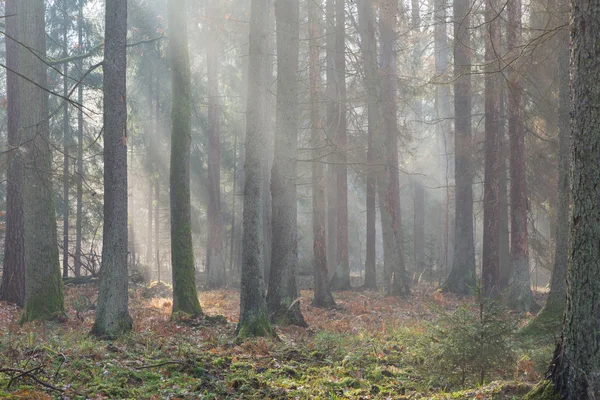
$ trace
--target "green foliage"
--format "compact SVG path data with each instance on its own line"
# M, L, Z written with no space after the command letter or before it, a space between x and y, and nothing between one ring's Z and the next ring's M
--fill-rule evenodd
M480 285L476 289L476 303L474 309L465 304L452 313L439 308L435 309L440 315L440 319L430 327L431 344L430 348L431 354L424 363L428 369L436 372L449 383L464 385L469 381L474 381L483 386L490 372L497 370L504 370L515 361L515 351L512 345L511 340L518 327L519 319L508 313L498 301L484 297Z

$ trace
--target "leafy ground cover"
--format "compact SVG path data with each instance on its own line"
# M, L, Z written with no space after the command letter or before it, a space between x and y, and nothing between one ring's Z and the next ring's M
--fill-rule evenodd
M440 314L448 315L459 309L477 310L473 301L435 292L432 287L419 286L409 299L388 298L377 292L367 291L340 292L335 294L339 309L328 311L310 307L311 291L303 291L301 301L302 311L310 327L306 329L293 327L277 328L279 340L261 339L239 341L233 336L238 313L238 292L227 290L200 293L200 301L208 318L174 321L170 319L172 302L168 297L148 297L148 289L138 288L131 290L131 313L135 323L134 333L113 342L99 341L89 335L94 316L93 306L97 293L95 285L66 287L69 320L62 323L36 323L18 326L19 311L14 307L0 303L0 398L20 399L194 399L198 398L321 399L520 399L540 378L551 357L553 346L553 338L513 338L510 344L514 352L513 361L490 369L485 385L479 386L475 377L457 385L449 372L450 364L438 359ZM525 316L523 324L532 316Z

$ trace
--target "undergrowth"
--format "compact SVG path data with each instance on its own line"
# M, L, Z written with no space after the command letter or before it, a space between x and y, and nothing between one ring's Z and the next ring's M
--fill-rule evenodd
M16 322L0 323L0 372L0 398L27 399L77 399L94 398L127 399L212 399L241 398L274 399L411 398L452 399L493 398L518 399L532 387L551 357L553 344L532 341L513 343L514 361L494 368L488 374L489 385L472 389L441 379L439 371L430 367L432 355L432 336L438 327L439 314L426 305L403 309L395 305L388 309L384 297L376 293L360 294L360 305L353 303L356 293L339 294L337 300L346 307L326 315L308 306L310 302L303 298L303 312L308 318L329 318L330 324L319 325L313 321L309 330L293 327L276 330L280 339L235 340L235 320L221 318L170 320L170 299L146 299L132 292L132 314L136 323L133 333L113 342L99 341L88 335L93 318L93 309L77 319L74 304L82 293L70 288L67 304L72 318L66 323L35 323L19 327ZM213 291L201 300L206 311L224 310L227 316L227 295ZM438 294L418 297L422 303L433 301L450 313L462 306L454 299L440 298ZM359 317L369 310L380 315L380 323L361 326ZM394 313L410 313L394 319L383 314L385 310ZM86 293L92 300L94 293Z

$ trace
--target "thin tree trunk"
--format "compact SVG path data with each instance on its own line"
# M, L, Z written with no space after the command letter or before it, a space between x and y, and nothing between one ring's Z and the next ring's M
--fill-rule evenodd
M195 280L195 267L191 228L190 181L191 121L191 77L188 44L185 0L168 0L168 8L170 39L171 73L172 83L172 108L171 117L172 123L170 177L171 250L173 293L173 314L182 313L193 315L202 315L202 310L199 303Z
M500 11L499 2L495 0L486 0L485 17L485 60L486 64L485 85L485 166L484 189L484 219L482 269L482 282L484 293L488 296L497 296L500 290L499 283L499 184L500 174L499 119L500 99L499 62L494 46L500 45L500 19L498 15Z
M375 157L373 120L378 117L376 108L369 104L368 111L368 129L367 158L366 187L366 247L365 278L364 287L370 289L377 289L376 249L376 200L377 180L376 169L373 165L376 161Z
M335 145L338 121L336 117L337 104L335 63L335 53L336 49L335 42L336 38L335 13L335 0L326 0L326 81L327 116L325 133L330 155L327 160L328 162L326 174L327 222L326 232L327 236L327 247L328 275L331 279L336 268L337 252L337 196L336 173L336 155L337 149Z
M264 267L263 246L263 205L264 197L262 181L263 165L263 156L266 139L264 135L267 111L267 86L265 70L268 57L267 50L269 9L271 4L270 0L251 0L251 8L249 45L248 86L246 118L245 157L244 172L245 176L244 189L243 227L242 248L240 302L240 317L236 332L238 337L273 336L274 332L270 326L265 299L262 272Z
M161 271L160 248L160 180L160 176L157 175L154 182L155 196L154 237L154 243L156 263L157 280L161 282ZM161 112L160 105L160 77L157 75L156 80L155 109L156 109L155 116L155 124L157 131L154 132L157 136ZM156 137L156 144L158 147L158 137Z
M208 208L207 213L208 225L208 237L206 261L207 275L207 283L209 288L218 288L225 285L225 264L223 252L221 209L221 198L220 193L221 189L220 176L220 110L218 74L219 64L218 49L219 45L217 31L218 27L212 24L209 29L207 48L207 74L209 99L208 104L209 125L208 140L208 160L207 164L208 180Z
M334 61L336 78L337 110L335 117L337 130L336 139L336 180L337 194L336 198L337 222L336 232L337 236L336 251L336 266L331 282L332 287L338 290L347 290L351 288L348 252L348 201L347 142L347 114L346 109L347 105L346 72L346 57L345 40L346 34L345 25L346 21L345 8L346 0L336 0L335 7L336 24L335 37L335 54Z
M70 209L69 200L69 159L70 137L69 108L69 103L65 101L63 107L63 183L63 248L62 273L64 278L68 277L69 271L69 213ZM66 11L67 7L66 1L63 1L63 32L64 58L68 58L68 27L67 23L68 15ZM63 70L63 96L68 97L68 63L64 63Z
M409 283L405 272L401 211L399 180L397 102L397 90L396 77L397 73L396 60L397 18L398 12L396 3L391 0L387 0L381 3L380 30L380 46L381 52L380 61L381 71L380 92L382 104L380 110L382 114L384 146L380 148L381 154L385 154L387 182L383 186L388 192L383 196L380 190L380 203L383 202L387 215L386 219L393 235L393 241L389 244L393 246L394 261L390 263L389 271L391 272L389 294L397 296L409 293Z
M442 288L451 293L469 294L476 283L476 274L473 207L473 172L471 77L471 38L470 33L471 17L471 3L467 0L454 0L454 35L455 39L454 52L454 87L455 133L454 143L455 161L455 221L454 258L449 276Z
M153 253L153 238L152 234L153 230L153 196L154 190L153 186L154 176L154 164L152 160L148 160L150 173L148 180L148 200L147 229L146 262L147 266L151 268ZM154 111L153 97L155 96L153 89L154 83L153 72L153 68L149 67L149 75L148 82L149 80L148 107L148 121L152 121L152 115ZM148 132L147 130L148 150L149 154L153 154L154 151L153 146L155 138L153 136L153 130L149 122L147 126Z
M83 241L83 177L84 173L83 162L83 135L84 131L83 120L83 110L80 106L78 110L78 136L77 159L77 182L76 239L74 270L75 276L79 277L81 273L82 239ZM79 1L78 30L78 49L81 55L84 51L83 46L83 1ZM83 85L78 85L78 100L79 104L83 104L84 99L83 90ZM83 60L77 60L77 69L83 74Z
M385 160L385 167L378 168L377 185L380 206L384 245L384 261L391 276L388 292L392 295L409 294L408 282L405 275L400 231L401 227L400 217L398 167L396 130L391 129L389 112L395 113L395 109L390 106L390 98L396 93L388 85L388 93L383 93L377 61L375 38L375 23L373 7L371 0L362 0L358 2L359 30L361 38L361 50L365 72L365 84L369 99L369 107L374 107L377 111L377 118L372 119L375 144L374 148L380 159ZM393 22L388 19L396 19L397 6L390 1L382 4L381 13L387 20L382 23L382 47L387 46L393 48ZM389 67L382 70L383 75L389 74L393 76L388 64L384 58L382 65ZM394 51L385 50L387 59Z
M313 307L328 308L336 306L329 286L325 230L326 220L325 174L323 163L317 161L327 154L325 136L320 111L320 98L319 89L322 85L319 64L320 53L318 41L322 34L321 21L322 1L309 1L308 6L309 23L308 27L309 45L309 55L310 59L309 68L310 83L311 137L312 156L315 161L312 164L312 202L313 246L314 290L314 298L312 303Z
M598 182L600 167L598 150L600 146L600 119L598 115L600 88L598 77L600 70L600 3L587 0L572 0L571 5L571 59L572 95L573 103L571 123L573 146L573 198L570 259L568 271L567 299L562 338L551 366L551 379L557 391L567 400L580 400L597 399L600 395L600 325L597 320L600 302L600 260L598 246L600 239L600 186Z
M132 329L132 320L128 312L128 270L127 266L128 224L127 124L126 83L127 1L119 0L106 0L104 67L104 81L103 85L104 101L104 218L101 278L96 317L92 332L98 337L114 338Z
M17 0L7 0L5 5L6 23L6 63L8 68L6 75L8 148L12 150L8 153L9 165L7 172L6 201L6 224L2 281L0 287L0 300L15 304L23 308L25 300L25 258L24 235L23 185L23 162L20 152L14 150L19 148L21 142L20 125L20 102L18 77L12 71L19 71L19 45L8 37L17 39L19 33L17 11Z
M425 190L422 184L415 181L414 188L414 244L415 264L417 273L422 273L426 267L425 256Z
M507 298L509 308L520 311L539 311L539 307L535 302L531 288L530 277L528 235L528 202L527 198L525 148L524 103L522 81L519 69L513 66L519 64L518 60L509 67L509 76L514 77L510 82L508 104L510 155L510 172L511 244L510 248L511 260L511 270ZM522 34L521 29L521 0L514 0L507 3L508 17L508 49L517 58L521 49Z

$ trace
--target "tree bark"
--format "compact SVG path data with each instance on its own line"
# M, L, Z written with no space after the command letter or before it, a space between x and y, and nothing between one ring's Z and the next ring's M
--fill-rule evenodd
M375 157L373 120L377 117L377 110L373 105L368 105L368 130L366 186L366 247L365 278L364 287L368 289L377 289L376 245L376 202L377 180L376 169L374 165L376 161Z
M509 76L514 77L509 83L508 111L510 154L510 195L511 217L511 244L510 249L511 267L507 299L507 305L512 309L520 311L539 311L539 307L535 302L531 288L530 278L528 232L528 202L527 198L525 148L524 103L522 81L519 69L514 66L519 64L518 59L508 68ZM521 27L521 0L514 0L507 3L508 19L508 48L515 58L519 56L522 38Z
M536 334L543 332L556 333L561 330L566 301L567 279L567 274L569 259L569 235L570 223L569 219L571 200L571 152L570 118L569 113L571 107L570 88L570 69L569 38L568 31L559 32L558 45L559 51L558 60L559 94L558 119L559 123L558 180L558 210L556 218L556 237L554 266L550 283L550 292L545 306L531 323L526 326L523 331L527 333ZM561 7L563 13L567 15L567 10Z
M296 167L298 138L298 87L299 39L299 0L276 0L275 5L277 40L277 105L274 160L271 176L272 212L272 250L267 299L267 306L272 321L277 324L307 326L300 310L299 293L297 286L298 262Z
M268 33L267 28L271 0L251 0L251 8L249 45L248 86L246 121L245 156L244 171L245 178L244 191L240 302L240 317L236 331L237 337L273 336L274 332L270 326L264 292L264 285L262 273L264 267L263 246L263 205L264 197L262 181L263 165L263 152L266 141L265 134L265 119L267 103L266 61L268 59L267 48Z
M369 107L374 107L377 111L377 117L370 121L374 123L373 129L375 141L375 151L379 158L385 161L385 167L378 168L377 175L377 186L380 205L384 245L384 263L388 265L387 270L391 273L388 291L390 295L400 295L409 293L409 286L406 276L402 248L399 194L397 131L390 123L392 119L390 113L395 115L396 109L391 105L395 94L394 85L386 80L386 92L383 91L378 68L374 27L375 23L373 6L371 0L362 0L358 2L359 29L361 40L361 52L363 56L365 83L369 99ZM382 4L381 13L385 20L382 24L382 50L385 54L382 59L382 76L388 75L389 79L395 79L394 70L390 68L393 49L394 25L397 11L396 6L391 0Z
M46 68L42 60L46 54L45 27L45 6L43 0L20 0L17 5L18 25L18 39L26 46L19 46L19 72L32 80L35 84L23 79L19 79L20 107L20 126L24 151L24 173L23 182L25 257L26 267L26 298L21 322L59 318L65 316L63 292L58 249L56 215L53 197L51 165L52 161L52 153L49 145L48 96L44 89L47 84Z
M5 5L6 23L6 35L5 39L6 51L6 62L8 69L6 73L8 146L11 150L8 154L9 164L7 172L6 203L6 224L2 281L0 287L0 300L15 304L23 308L25 300L25 258L24 235L23 185L23 164L22 155L19 149L21 144L20 123L20 113L19 78L12 71L19 71L19 45L12 38L17 39L19 33L17 11L17 0L7 0Z
M557 391L567 400L581 400L594 399L600 397L600 326L598 322L598 311L600 303L600 254L598 244L600 240L600 187L597 182L600 171L600 120L598 113L600 94L600 85L597 78L600 71L600 6L596 1L582 0L572 0L571 5L571 55L572 99L573 103L571 123L573 146L573 198L570 259L568 273L567 300L562 339L551 367L551 378Z
M208 135L208 160L207 164L208 202L207 216L208 222L208 237L206 263L208 284L208 288L218 288L225 285L225 263L223 251L221 208L220 157L220 110L218 74L219 64L218 50L219 44L217 31L218 27L209 21L207 51L207 69L208 91L209 96L208 103L209 130Z
M83 113L83 109L79 107L77 121L77 134L78 138L77 147L77 180L76 230L76 238L74 268L75 277L81 277L81 272L82 242L83 240L83 177L84 173L83 160L83 144L84 138ZM83 11L83 1L79 1L79 13L77 22L78 26L78 49L80 54L84 53L83 42L83 26L84 22ZM84 98L83 89L83 85L78 85L78 100L79 104L83 104ZM77 67L79 72L83 74L83 59L77 61Z
M132 320L128 312L128 267L127 263L128 243L128 193L127 148L126 57L127 33L127 0L106 0L104 62L103 66L104 72L103 90L104 94L104 219L101 278L95 322L91 332L97 336L112 339L130 331L132 327Z
M69 103L64 100L63 109L63 191L63 202L62 206L63 220L63 249L62 270L63 278L69 277L69 216L70 211L69 198L69 160L70 138L69 107ZM67 2L63 0L63 40L64 50L63 54L64 58L68 58L68 27L67 22L68 18L67 9ZM63 64L63 96L68 97L68 78L69 74L68 63Z
M422 273L426 267L425 258L425 190L422 184L415 181L414 188L414 243L415 265L417 273Z
M485 7L485 61L486 65L485 82L485 168L484 187L484 215L482 273L482 283L485 296L497 296L500 290L499 281L499 215L498 211L499 203L500 158L499 145L499 107L500 90L499 71L499 61L494 47L500 44L499 14L500 8L497 0L486 0Z
M331 282L332 288L339 290L349 290L351 286L348 252L348 201L347 142L347 118L346 57L345 41L346 33L345 27L346 21L345 0L336 0L335 7L336 24L335 35L335 53L334 60L336 81L337 107L335 117L337 131L336 138L336 195L337 224L336 231L337 236L336 249L336 266Z
M327 207L327 246L328 276L332 277L336 268L337 252L337 195L336 172L336 153L337 149L335 145L338 121L336 117L337 104L336 103L336 86L335 55L336 49L335 42L336 38L335 13L335 0L326 0L326 94L327 104L326 135L329 155L326 175L327 183L326 187Z
M168 13L169 19L172 92L173 96L171 117L172 121L170 176L171 250L173 293L173 314L182 313L193 315L201 315L202 311L198 298L195 280L195 267L191 228L190 181L191 121L191 75L190 71L186 15L186 0L168 0Z
M327 260L325 226L326 222L325 185L325 172L321 159L327 154L325 136L319 108L320 104L319 88L321 87L321 80L319 62L320 54L318 41L322 34L321 25L321 13L322 3L321 0L308 2L308 11L309 23L308 27L309 47L310 104L311 116L311 142L313 163L312 164L312 202L313 246L314 292L313 307L332 308L335 304L329 285Z
M455 42L454 47L454 95L455 129L454 147L455 157L455 224L454 257L451 270L447 280L443 287L444 291L468 295L476 283L476 272L474 234L473 201L473 170L471 76L471 16L471 3L467 0L455 0L453 5Z

